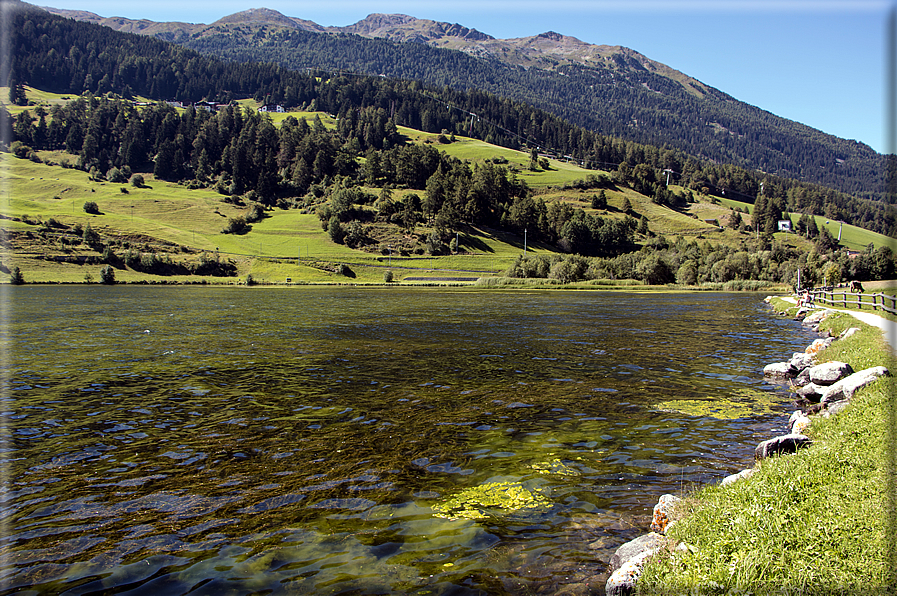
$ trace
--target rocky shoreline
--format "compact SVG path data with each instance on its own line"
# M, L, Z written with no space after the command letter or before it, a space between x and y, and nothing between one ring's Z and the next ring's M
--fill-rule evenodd
M759 462L768 457L787 455L812 444L812 440L804 434L816 416L828 417L835 415L846 407L857 390L890 373L887 368L879 366L855 372L850 364L841 362L816 363L816 356L834 342L849 337L860 330L856 326L846 330L837 337L818 338L802 352L796 353L787 361L769 364L763 369L764 378L781 383L787 383L796 396L795 404L800 408L791 413L788 423L789 433L769 439L758 444L755 450L755 465L723 479L720 486L726 486L750 477L758 468ZM646 562L655 554L664 549L696 551L696 547L667 537L666 533L675 523L672 513L680 498L670 494L661 495L654 509L650 532L620 546L610 560L605 591L608 596L627 596L634 593L636 585ZM820 324L830 312L822 309L799 308L794 318L818 332ZM765 302L769 304L772 297L766 297Z

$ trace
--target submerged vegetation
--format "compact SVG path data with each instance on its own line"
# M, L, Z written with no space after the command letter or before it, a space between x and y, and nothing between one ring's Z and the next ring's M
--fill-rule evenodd
M551 506L551 501L536 491L528 489L518 482L492 482L465 489L445 501L432 505L437 517L445 517L451 519L466 519L477 520L487 518L490 514L501 513L510 513L523 509L530 509Z
M775 412L780 402L775 394L749 389L744 389L732 393L733 395L710 400L699 400L679 399L659 402L654 405L655 409L666 412L673 412L698 417L709 417L722 420L733 420L763 413L769 414Z

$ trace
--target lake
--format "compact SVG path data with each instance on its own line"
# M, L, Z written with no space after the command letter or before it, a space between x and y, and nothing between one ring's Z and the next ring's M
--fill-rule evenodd
M703 293L675 294L574 291L483 291L425 288L288 287L278 288L121 286L26 286L6 289L10 336L5 338L0 587L27 593L228 594L455 594L602 593L608 559L619 545L647 531L653 506L662 493L680 494L750 466L756 443L786 431L788 392L763 383L762 367L802 350L817 335L769 311L758 294Z

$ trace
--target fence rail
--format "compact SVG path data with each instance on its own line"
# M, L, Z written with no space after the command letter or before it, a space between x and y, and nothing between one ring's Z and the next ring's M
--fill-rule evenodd
M847 308L854 307L861 310L866 307L876 310L880 309L891 314L897 315L897 297L887 295L883 293L868 294L862 293L852 293L846 289L839 291L824 289L817 289L810 292L812 297L815 302L837 307L841 306Z

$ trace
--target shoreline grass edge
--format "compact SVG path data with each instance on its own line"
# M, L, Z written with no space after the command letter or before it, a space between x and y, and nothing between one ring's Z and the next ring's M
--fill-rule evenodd
M669 545L647 562L636 585L636 594L789 594L798 595L865 594L892 594L897 588L897 460L894 447L897 441L897 378L885 377L859 391L845 410L830 419L815 415L808 433L815 444L797 453L763 460L751 477L722 488L718 485L703 487L685 497L676 511L677 521L668 531ZM887 349L880 330L862 323L847 313L832 313L820 324L820 331L835 336L851 326L862 330L817 354L817 362L844 361L858 370L881 365L893 371L897 362ZM795 306L775 298L769 302L776 312L793 317ZM682 542L695 548L675 550L674 545Z

